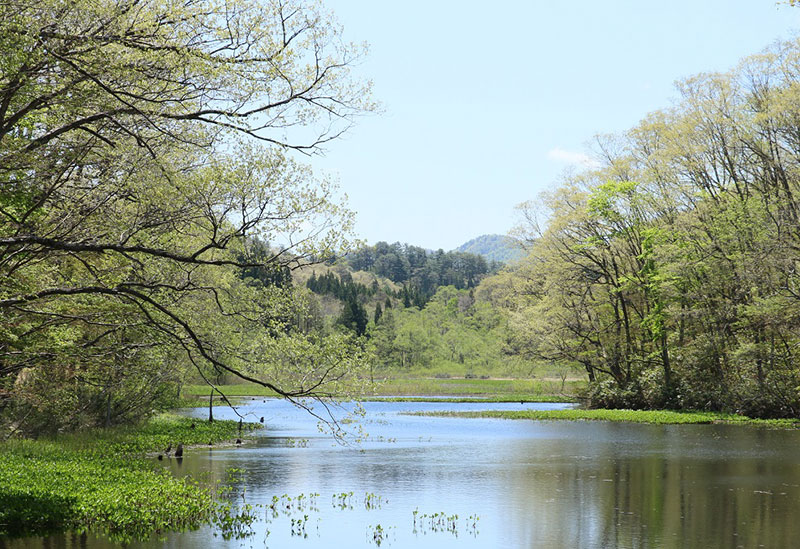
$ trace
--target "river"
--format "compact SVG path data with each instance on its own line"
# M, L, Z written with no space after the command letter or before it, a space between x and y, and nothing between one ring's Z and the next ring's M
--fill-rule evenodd
M164 540L133 544L129 547L299 547L412 547L416 549L458 547L568 548L585 547L796 547L800 536L800 431L772 430L736 425L692 425L658 426L601 422L521 421L410 416L405 412L432 410L562 408L569 405L547 404L426 403L366 402L360 443L340 445L318 429L317 422L307 413L279 400L253 400L239 409L250 419L265 418L266 428L241 447L190 449L180 463L173 459L162 463L176 474L228 481L235 506L250 505L254 521L239 538L225 539L220 530L208 526L193 532L169 534ZM88 536L62 535L45 539L11 542L7 547L108 547L108 542ZM216 417L233 418L230 410L216 408Z

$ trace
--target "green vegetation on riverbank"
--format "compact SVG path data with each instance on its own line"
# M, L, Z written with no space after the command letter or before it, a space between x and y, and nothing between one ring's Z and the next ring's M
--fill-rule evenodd
M511 401L565 402L575 400L575 395L587 386L585 381L552 379L489 379L423 378L399 379L389 379L377 384L376 393L382 396L395 396L420 397L426 395L479 398L498 402Z
M479 402L488 403L532 402L543 403L554 403L575 402L574 398L569 396L553 395L522 395L518 397L498 396L453 397L409 396L379 396L362 399L362 401L373 402L429 402L462 403Z
M576 395L586 388L586 381L571 379L473 379L448 378L396 378L375 382L372 394L361 395L361 400L385 400L389 398L396 400L425 400L425 396L436 396L451 397L450 401L469 401L480 399L496 402L528 401L533 402L568 402L576 400ZM217 386L228 397L273 397L277 395L267 388L254 384L233 384ZM197 405L207 405L209 389L207 385L186 385L181 392L188 403L192 398L197 399Z
M709 412L681 412L665 410L654 411L650 410L604 409L569 409L567 410L530 410L514 411L424 412L412 414L417 415L444 417L481 418L514 419L541 420L590 420L641 423L648 424L703 424L720 423L743 424L779 428L797 428L800 424L797 420L785 419L755 419L740 415Z
M234 440L238 435L239 424L234 421L218 421L211 423L165 414L136 427L119 428L33 440L11 440L0 444L0 536L21 536L71 529L105 534L116 540L138 539L168 531L194 528L213 519L219 510L211 491L190 479L177 479L145 456L182 443L184 447ZM250 432L258 424L244 424L243 429Z

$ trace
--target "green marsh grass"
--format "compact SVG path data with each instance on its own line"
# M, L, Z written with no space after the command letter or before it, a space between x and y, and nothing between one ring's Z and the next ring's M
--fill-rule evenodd
M568 379L563 382L559 379L475 379L453 378L393 378L375 382L372 394L361 395L361 400L386 400L403 397L402 400L423 401L425 396L437 396L452 397L454 402L467 402L474 398L497 402L527 401L532 402L567 402L576 400L576 396L586 389L586 382L582 380ZM255 384L234 384L217 386L227 397L273 397L278 395L270 390ZM208 387L204 385L190 385L183 388L183 397L197 399L197 406L208 405Z
M517 402L521 403L528 402L543 402L552 403L575 402L575 397L568 395L528 394L521 393L510 396L504 395L483 395L459 397L439 397L435 398L420 396L379 396L362 398L362 401L383 402L430 402L453 403L468 403L481 402L504 403Z
M382 396L413 396L430 395L459 397L470 396L497 399L504 398L510 401L523 399L532 400L547 397L559 397L562 402L564 397L571 397L584 388L585 382L577 380L566 380L562 389L561 380L523 379L472 379L450 378L419 378L413 379L393 378L377 384L376 392Z
M146 455L164 451L170 444L174 449L179 442L186 446L227 441L237 438L239 426L237 421L218 421L210 423L165 414L137 427L118 428L35 440L11 440L0 444L0 536L20 537L64 530L93 531L119 541L144 538L169 531L195 528L215 518L219 510L211 490L188 478L177 479ZM244 424L243 428L249 431L260 425Z
M480 418L543 420L589 420L654 424L703 424L720 423L743 424L777 428L797 428L800 424L797 420L785 419L773 419L769 420L755 419L740 415L711 412L683 412L664 410L621 410L599 409L569 409L565 410L480 411L472 412L461 412L437 411L412 414L417 415L444 417Z

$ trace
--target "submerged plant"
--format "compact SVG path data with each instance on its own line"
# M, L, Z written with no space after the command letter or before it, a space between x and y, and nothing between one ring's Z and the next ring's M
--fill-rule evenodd
M380 495L372 493L365 493L364 503L365 509L369 510L376 509L380 509L384 503L387 503L387 500L383 499Z
M448 515L443 512L438 512L431 514L419 514L419 510L415 509L412 513L413 521L413 534L421 534L444 532L448 532L456 537L462 531L474 536L478 535L477 524L480 517L476 514L470 515L465 521L462 528L459 524L459 514Z
M395 527L389 527L385 528L380 524L375 525L369 525L367 528L367 537L368 541L374 543L379 547L388 540L389 531Z

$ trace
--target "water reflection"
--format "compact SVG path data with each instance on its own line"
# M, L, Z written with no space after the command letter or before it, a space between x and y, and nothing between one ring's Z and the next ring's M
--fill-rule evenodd
M678 426L586 425L563 426L573 434L537 450L521 442L516 459L526 465L511 471L501 483L513 488L510 531L514 534L513 547L794 547L800 530L794 518L800 498L800 475L792 447L797 441L797 433L762 431L729 426Z
M307 416L276 401L251 403L249 412L269 417L264 437L242 447L190 449L180 464L175 460L157 462L179 475L189 474L212 481L228 479L230 467L246 470L235 479L236 501L259 505L255 535L245 540L224 540L210 527L130 547L327 547L331 546L374 547L376 524L388 532L383 544L398 547L488 547L793 547L800 536L800 521L794 520L800 499L800 470L796 455L800 432L763 430L739 426L649 426L595 422L538 422L410 417L397 412L421 408L476 408L481 404L370 403L365 427L371 437L360 447L341 446L316 433L316 426ZM0 549L27 547L108 547L108 543L90 536L68 535L0 542ZM315 506L270 516L267 510L274 496L319 493ZM457 531L413 530L414 513L459 515ZM302 530L309 538L293 535L291 520L308 516ZM463 525L472 513L480 516L475 533ZM353 492L349 505L336 506L337 494ZM381 505L370 508L366 503L370 493L381 496Z

